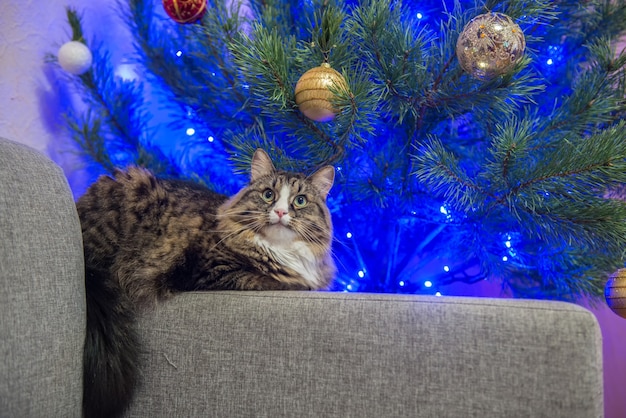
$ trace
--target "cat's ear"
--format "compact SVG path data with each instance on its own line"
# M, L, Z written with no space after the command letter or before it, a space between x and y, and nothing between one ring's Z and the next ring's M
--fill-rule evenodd
M325 166L320 169L310 176L310 179L313 184L319 191L325 200L334 182L335 170L333 166Z
M263 150L259 148L255 152L252 158L251 167L251 181L254 181L264 176L270 175L275 172L275 168L268 154Z

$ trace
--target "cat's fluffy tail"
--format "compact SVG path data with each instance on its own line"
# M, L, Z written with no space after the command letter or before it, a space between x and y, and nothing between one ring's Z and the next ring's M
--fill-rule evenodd
M135 325L135 314L133 306L115 282L88 271L86 275L87 317L87 326L84 350L84 381L83 412L85 418L118 417L125 411L131 400L140 378L139 362L140 348Z

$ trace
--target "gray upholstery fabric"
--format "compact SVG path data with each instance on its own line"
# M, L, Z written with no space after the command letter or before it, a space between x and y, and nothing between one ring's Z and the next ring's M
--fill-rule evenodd
M550 302L331 293L279 292L217 292L181 294L143 317L141 328L146 347L144 384L128 416L141 417L384 417L406 416L437 417L597 417L603 415L601 347L598 324L591 313L575 305Z
M82 350L85 322L83 260L80 226L70 191L62 171L47 158L27 147L0 139L0 306L1 312L0 335L0 352L2 356L0 383L0 417L65 417L80 416L82 393Z
M590 312L572 304L531 301L311 292L199 292L180 294L143 315L138 324L144 344L144 381L127 416L135 417L464 417L600 417L603 413L601 338L597 322ZM0 139L0 310L0 351L2 358L0 381L0 417L80 417L82 390L82 350L85 322L83 265L80 227L69 189L60 169L45 157L26 147Z

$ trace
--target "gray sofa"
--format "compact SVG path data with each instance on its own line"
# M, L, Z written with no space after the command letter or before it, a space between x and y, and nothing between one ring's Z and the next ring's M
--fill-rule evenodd
M145 346L143 383L127 416L135 417L397 417L597 417L603 414L601 339L598 325L591 312L572 304L558 302L318 292L228 292L183 293L142 317L139 326ZM0 384L0 416L5 417L72 417L80 415L84 321L83 268L80 228L69 188L61 170L46 157L22 145L0 139L0 306L2 313L0 332L1 373Z

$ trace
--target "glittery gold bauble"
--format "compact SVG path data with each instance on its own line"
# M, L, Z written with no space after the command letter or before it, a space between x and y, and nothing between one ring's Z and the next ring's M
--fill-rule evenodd
M477 16L466 25L458 39L456 47L456 53L462 68L476 78L481 79L490 79L507 73L520 61L523 56L525 48L525 39L521 28L507 15L500 13L488 13Z
M206 0L162 0L163 7L168 15L174 20L179 23L188 23L196 21L201 18L206 11Z
M623 268L610 275L605 287L605 298L607 304L611 310L622 318L626 318L626 268Z
M320 66L313 68L304 73L298 81L295 88L295 100L301 112L310 119L320 122L327 122L333 119L338 112L332 105L331 100L333 97L333 92L329 89L340 90L347 90L347 85L345 80L341 74L335 70L331 68L329 64L325 63Z

